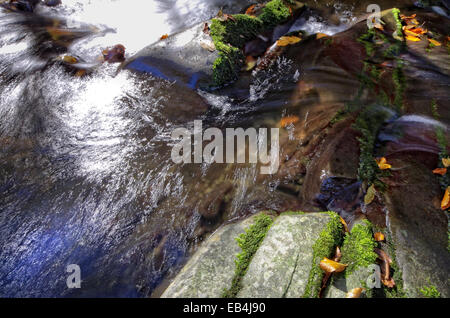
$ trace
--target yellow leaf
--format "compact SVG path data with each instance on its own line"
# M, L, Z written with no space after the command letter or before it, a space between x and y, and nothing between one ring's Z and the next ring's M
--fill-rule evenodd
M280 122L280 126L283 128L285 128L291 125L291 124L295 124L295 123L299 122L300 118L297 116L289 116L287 117L283 117Z
M375 198L376 190L374 185L372 184L369 188L364 198L364 201L365 205L368 205L372 203Z
M323 33L317 33L316 35L316 39L320 39L326 37L328 37L328 35Z
M433 171L434 174L438 174L442 176L444 176L447 172L447 168L438 168L434 170Z
M353 289L346 294L346 298L360 298L362 293L365 290L362 288L355 288Z
M430 39L429 37L428 41L434 45L437 46L441 46L441 43L433 39Z
M292 36L283 36L276 42L277 44L277 46L282 46L280 47L286 46L297 43L301 41L301 39L300 37Z
M414 32L411 30L405 29L404 32L407 36L416 37L418 37L419 34Z
M445 168L448 168L450 165L450 158L444 158L443 157L442 162Z
M379 242L381 242L385 240L385 236L384 234L380 232L376 232L374 235L374 239Z
M339 263L334 261L327 258L324 258L320 263L320 267L324 272L329 273L339 273L344 271L348 265Z
M341 217L340 216L340 220L344 227L345 232L349 232L349 231L346 221Z
M406 35L406 36L405 38L410 41L416 42L421 41L421 39L415 36Z
M66 55L62 58L63 62L70 64L76 64L78 62L77 58L76 58L72 56Z
M443 198L441 204L441 208L442 210L446 210L450 208L450 185L446 190Z

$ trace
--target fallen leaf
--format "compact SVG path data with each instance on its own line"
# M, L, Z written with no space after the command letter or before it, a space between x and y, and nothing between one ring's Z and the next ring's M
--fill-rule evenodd
M204 33L208 35L210 34L210 29L208 23L206 23L204 24L203 33Z
M247 15L254 16L255 12L255 10L256 4L251 5L246 11L245 14Z
M379 30L384 31L384 28L382 24L378 23L374 24L374 27Z
M403 20L410 19L414 19L417 15L418 14L414 14L410 16L405 16L404 14L400 14L400 18Z
M168 38L169 37L168 34L165 34L161 36L160 39L160 40L164 40Z
M392 167L391 165L387 163L387 159L384 157L383 157L379 159L376 159L376 161L380 170L384 170L391 169Z
M419 34L412 31L413 29L410 30L406 29L404 31L405 35L413 37L418 37Z
M380 232L376 232L374 235L374 239L379 242L381 242L385 240L385 236L384 234Z
M450 158L444 158L443 157L442 162L445 168L448 168L450 165Z
M213 52L217 49L216 48L213 42L211 41L201 41L200 44L201 47L211 52Z
M409 31L415 33L413 34L418 34L420 35L425 34L429 31L420 27L415 27L410 29L409 30Z
M246 62L245 71L250 71L256 66L257 62L257 61L254 57L250 56L247 56L246 59L245 64Z
M376 190L374 184L372 184L367 191L366 196L365 194L364 201L365 205L368 205L372 203L375 198Z
M355 288L353 289L346 294L346 298L360 298L362 293L365 289L361 288Z
M320 263L320 267L324 272L329 273L339 273L344 271L348 265L339 263L334 261L327 258L324 258Z
M75 73L76 78L77 77L81 77L85 75L86 74L86 70L81 69L79 70Z
M441 43L433 39L428 38L428 41L434 45L435 46L441 46Z
M340 216L340 220L342 224L344 227L345 232L349 232L349 231L346 221L341 217Z
M421 39L415 36L407 35L406 34L406 38L405 36L406 40L408 40L414 42L422 41L421 40Z
M441 202L441 208L442 210L446 210L450 208L450 185L446 190L443 198Z
M395 285L395 281L390 276L390 265L392 261L388 255L382 250L375 247L374 251L378 256L378 257L381 262L381 280L383 284L389 288L393 288Z
M433 171L434 174L438 174L442 176L444 176L447 172L447 168L438 168L434 170Z
M323 33L317 33L316 35L316 39L320 39L326 37L328 37L328 35Z
M333 259L333 261L337 262L341 262L340 261L342 257L342 254L340 249L338 245L336 248L335 255Z
M301 38L296 36L283 36L276 42L277 46L281 46L282 47L297 43L301 41Z
M74 56L65 55L64 57L63 55L62 61L69 64L74 64L78 63L78 62L77 58L73 57Z
M300 118L297 116L286 116L288 117L283 117L280 122L280 126L283 128L285 128L300 121Z

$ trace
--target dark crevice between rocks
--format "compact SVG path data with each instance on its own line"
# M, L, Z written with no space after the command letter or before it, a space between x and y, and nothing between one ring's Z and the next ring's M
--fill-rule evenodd
M296 271L298 265L298 261L300 256L300 254L298 253L296 258L293 270L287 286L285 291L284 292L282 296L282 298L286 298L286 296L289 290L293 280L294 275Z

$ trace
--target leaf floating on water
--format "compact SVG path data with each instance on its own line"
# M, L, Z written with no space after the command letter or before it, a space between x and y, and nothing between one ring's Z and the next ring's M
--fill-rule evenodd
M384 170L391 169L392 167L391 165L387 163L387 159L384 157L383 157L378 160L376 160L377 163L380 170Z
M353 289L346 294L346 298L360 298L362 293L365 289L361 288L355 288Z
M440 42L433 39L428 38L428 41L435 46L441 46L441 43Z
M374 235L374 238L377 242L381 242L385 240L385 236L384 234L380 232L376 232Z
M441 209L445 211L446 210L450 208L450 185L446 190L443 198L441 202Z
M447 173L447 168L438 168L432 171L434 172L432 173L437 174L443 176Z
M300 118L297 116L286 116L288 117L283 117L280 122L280 126L283 128L285 128L300 121Z
M342 224L344 228L345 232L349 232L349 231L346 221L341 217L340 216L340 221Z
M366 196L365 194L364 201L365 205L368 205L372 203L375 198L376 190L374 184L372 184L367 191Z
M442 162L445 168L448 168L450 165L450 158L444 158L443 157Z
M329 273L339 273L344 271L348 265L339 263L334 261L327 258L324 258L320 263L320 267L324 272Z
M160 40L164 40L168 38L169 37L168 34L165 34L161 36L160 39Z
M301 41L302 40L300 37L294 36L283 36L276 42L277 46L281 46L282 47L297 43Z

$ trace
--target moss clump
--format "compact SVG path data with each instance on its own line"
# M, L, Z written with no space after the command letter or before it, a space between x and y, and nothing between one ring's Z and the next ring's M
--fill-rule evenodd
M286 211L288 212L284 212L279 215L282 216L289 216L304 215L305 213L306 212L296 211L297 212L291 211Z
M311 271L310 271L307 285L305 289L304 298L316 298L318 297L324 273L319 266L321 260L326 257L329 258L334 252L336 246L339 246L342 240L342 224L339 215L333 212L328 212L331 218L326 227L321 233L313 247L313 259Z
M224 291L222 296L225 298L234 298L242 288L242 279L246 272L254 255L260 246L268 231L273 222L272 218L264 213L255 218L254 224L249 227L246 231L239 236L236 240L239 246L243 251L237 255L237 259L235 260L236 266L235 272L230 289Z
M361 112L356 121L353 127L360 132L362 136L358 140L360 144L360 165L358 171L358 175L360 180L365 182L369 185L375 184L376 187L380 190L384 190L385 186L379 178L386 176L388 172L380 170L374 158L374 150L378 133L385 121L389 118L389 114L385 111L381 110L373 109L369 107Z
M400 16L400 10L396 8L392 9L392 11L396 24L396 32L397 36L403 38L402 26L402 22Z
M359 268L363 268L376 263L377 255L374 250L377 246L377 244L373 237L371 222L364 220L363 224L358 224L354 226L350 234L346 232L346 234L342 248L342 258L341 262L348 265L346 272L347 277Z
M272 27L282 23L286 21L290 16L290 9L284 4L282 0L274 0L269 2L268 2L264 8L262 13L259 17L265 26Z
M213 19L210 28L210 32L211 36L219 55L213 66L213 82L215 86L222 86L237 79L239 71L244 61L244 56L242 52L242 48L246 42L253 39L262 32L270 28L286 21L290 16L290 9L280 0L272 0L265 5L263 11L259 17L255 17L244 14L240 14L232 15L232 18L222 20L218 18Z
M420 290L420 291L424 297L429 298L441 298L441 294L440 293L435 286L431 285L432 286L426 286L421 289Z

